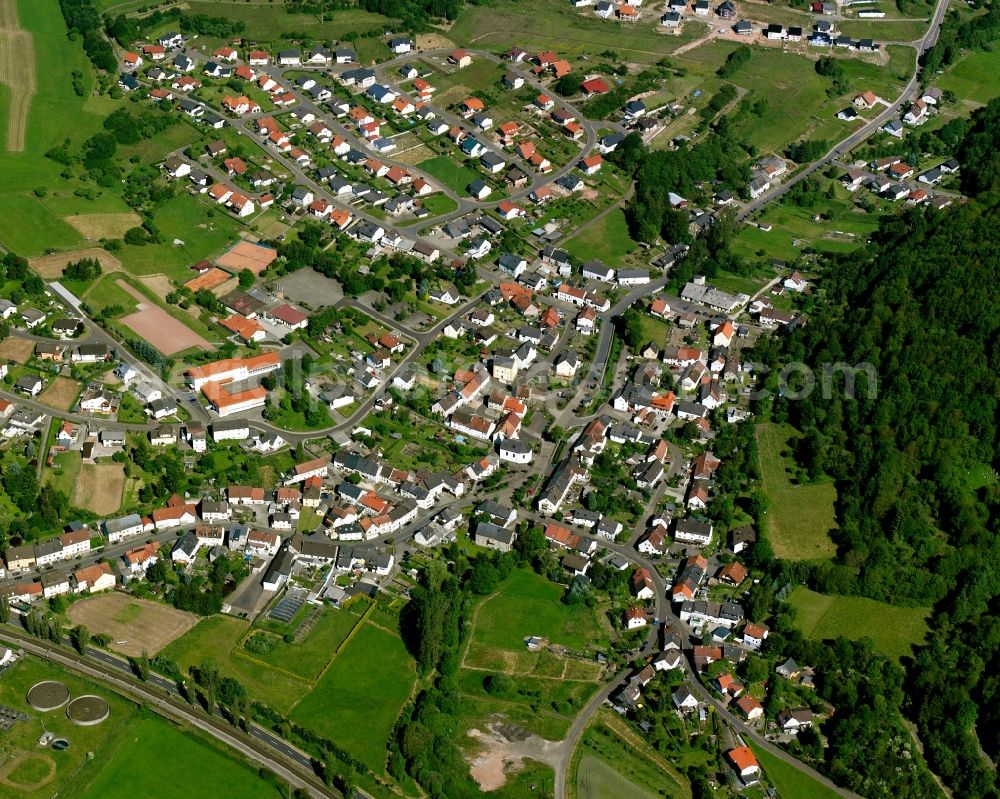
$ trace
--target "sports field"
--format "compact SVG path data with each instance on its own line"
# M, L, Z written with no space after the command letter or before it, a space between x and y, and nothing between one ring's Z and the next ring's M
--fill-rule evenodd
M121 505L125 479L123 465L119 463L86 463L81 466L72 500L76 507L89 510L101 516L109 515L118 511Z
M398 635L369 621L365 623L342 652L335 659L314 690L304 697L291 714L293 720L336 740L351 754L364 762L377 773L384 772L386 756L386 742L402 708L409 697L415 678L414 662Z
M247 268L257 276L268 267L278 256L277 251L272 248L245 241L239 241L225 253L215 260L217 264L233 272L238 272Z
M821 594L799 585L792 591L787 600L796 611L796 625L807 637L818 640L834 639L841 636L855 641L865 637L873 639L876 650L887 656L896 658L912 655L912 645L922 643L929 630L927 623L929 609L898 607L866 598Z
M127 655L137 656L146 651L150 656L157 653L175 639L181 636L199 620L195 615L169 607L162 603L130 597L119 593L109 593L84 599L72 604L67 612L72 623L85 625L91 633L107 633L113 640L109 648Z
M198 347L208 350L214 349L209 342L169 314L165 310L146 298L143 294L123 280L118 280L118 286L138 301L136 311L128 316L122 317L120 321L167 356L192 347Z
M100 770L84 791L74 794L81 799L167 799L211 796L217 799L278 799L279 794L273 786L261 778L249 764L234 759L213 744L189 734L157 717L149 716L139 720L115 741L115 746L101 757Z
M756 427L764 489L770 503L766 519L769 539L777 557L792 560L812 560L829 558L835 554L835 546L829 534L836 524L834 515L835 487L829 482L810 485L795 485L789 480L788 468L790 464L782 453L796 434L792 427L763 424Z

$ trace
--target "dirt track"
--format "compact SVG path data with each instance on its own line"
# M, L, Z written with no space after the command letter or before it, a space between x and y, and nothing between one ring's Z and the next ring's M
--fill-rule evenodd
M25 147L25 137L32 97L36 92L34 38L20 27L14 0L0 0L0 80L9 87L11 95L9 117L7 123L6 150L14 152L23 151Z

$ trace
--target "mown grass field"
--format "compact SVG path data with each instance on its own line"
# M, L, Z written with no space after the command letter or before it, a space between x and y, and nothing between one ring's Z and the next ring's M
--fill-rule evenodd
M577 235L565 242L565 249L573 255L583 260L599 259L611 266L616 266L621 259L630 254L639 246L630 236L624 213L621 209L615 209L599 220L590 225Z
M929 631L927 620L930 610L923 608L898 607L866 598L820 594L802 586L797 586L786 600L796 609L796 625L807 637L819 640L833 639L841 636L854 640L868 637L872 639L877 650L887 656L897 658L912 655L912 646L922 642Z
M757 425L757 437L764 490L770 502L767 518L768 537L777 557L792 560L813 560L830 558L835 552L835 546L828 533L835 527L834 504L837 492L831 482L808 485L795 485L790 481L788 469L793 464L781 454L796 434L792 427L769 424Z
M471 181L480 176L472 169L465 166L456 159L446 155L442 155L420 162L416 167L435 178L443 184L461 195L468 195L467 187Z
M757 746L750 745L768 780L778 793L780 799L797 799L802 796L810 799L835 799L841 795L823 785L802 772Z
M175 799L211 795L220 799L276 799L280 796L275 787L263 780L249 764L234 759L209 742L185 733L165 720L146 716L116 740L116 746L100 758L100 771L83 793L73 793L81 799Z
M564 589L527 569L517 569L501 584L496 594L484 600L478 611L472 640L482 645L521 652L525 649L524 639L531 636L547 637L552 643L580 649L599 642L604 637L591 609L583 605L564 605L561 600Z
M339 742L350 753L367 764L377 773L384 772L386 756L386 742L404 704L408 699L415 680L415 663L398 635L370 622L365 622L346 647L335 659L313 690L298 703L291 715L293 720Z
M665 757L653 748L626 722L604 709L597 714L593 723L584 733L579 745L579 760L576 766L576 787L577 799L615 799L619 797L688 799L692 796L689 780L682 774L685 768L697 762L707 762L707 752L690 747Z

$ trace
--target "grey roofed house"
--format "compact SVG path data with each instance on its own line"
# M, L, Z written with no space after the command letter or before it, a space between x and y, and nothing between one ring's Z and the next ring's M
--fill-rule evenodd
M448 238L455 238L460 239L471 235L471 230L467 222L464 219L460 218L447 222L442 230Z
M625 138L624 134L620 133L612 133L606 135L600 139L599 144L601 148L609 152L615 149Z
M177 411L177 405L174 400L167 398L159 398L152 401L148 404L149 411L154 415L169 414Z
M171 556L179 552L188 559L193 559L199 547L199 543L198 539L193 532L189 530L184 533L176 542L171 550Z
M486 151L479 159L481 164L489 170L506 163L504 159L496 153L492 151Z
M499 235L504 231L504 227L496 220L484 214L479 217L476 223L488 233L492 235Z
M110 535L129 528L142 524L142 518L137 514L131 514L118 518L105 520L103 526L106 534Z
M575 191L583 187L584 184L582 179L577 175L570 173L568 173L555 181L556 185L569 191Z
M140 87L140 83L132 74L123 74L120 78L118 82L121 87L127 91L132 91Z
M506 547L511 545L515 536L515 531L490 523L480 523L476 525L474 539L484 539Z
M468 188L469 193L475 196L479 196L485 192L491 191L490 187L482 179L476 178L469 183Z
M486 499L479 503L476 507L475 514L485 514L494 522L499 520L505 523L510 519L513 510L494 501Z
M340 63L354 63L356 60L356 54L354 50L349 48L338 47L334 53L336 60Z
M752 33L752 23L748 20L741 20L734 24L734 31L738 34L748 34Z
M77 346L77 352L80 358L93 358L104 359L108 357L109 353L108 345L104 343L87 343Z

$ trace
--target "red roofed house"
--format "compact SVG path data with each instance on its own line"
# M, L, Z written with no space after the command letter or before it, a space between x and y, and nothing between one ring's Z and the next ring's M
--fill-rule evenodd
M507 221L524 216L524 210L511 201L509 200L502 200L499 204L497 209L500 216Z
M631 630L638 629L647 625L648 623L647 615L644 609L639 607L629 607L625 613L625 617L626 629Z
M581 90L589 97L598 95L608 93L610 90L605 81L600 78L592 78L581 82Z
M726 752L726 758L733 766L742 781L748 785L753 784L759 781L760 771L759 764L754 754L748 746L737 747Z
M581 170L588 176L596 174L601 168L603 161L602 157L597 154L582 158L580 165Z
M291 328L294 330L306 327L308 323L308 314L298 310L287 304L283 304L267 312L267 316L275 322Z
M735 705L739 710L743 716L749 720L753 720L762 717L764 712L762 705L754 698L750 694L745 694L735 701Z
M455 65L459 68L463 68L472 64L472 58L465 50L457 49L451 52L448 57L448 62Z

